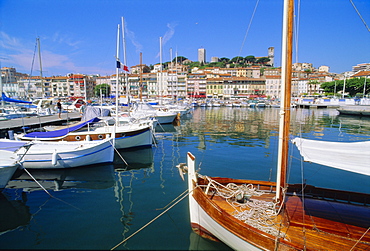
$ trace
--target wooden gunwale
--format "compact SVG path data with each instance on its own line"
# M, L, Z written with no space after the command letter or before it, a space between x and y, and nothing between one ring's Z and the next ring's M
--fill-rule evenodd
M279 238L277 250L301 250L305 248L307 250L349 250L354 246L354 250L370 250L370 232L363 236L360 242L356 244L357 240L365 233L367 227L360 227L340 222L338 219L332 220L314 216L315 210L320 212L320 206L317 210L315 205L313 209L303 205L301 197L294 195L287 195L285 205L282 212L276 220L283 222L282 231L287 233L285 239ZM243 222L238 220L231 215L234 210L224 199L217 196L206 195L201 187L198 186L193 193L193 197L206 213L223 227L245 241L265 250L275 250L275 237L250 226ZM214 179L225 186L228 182L238 184L255 184L260 183L260 189L266 191L270 190L269 186L273 186L275 182L240 180L218 177ZM333 203L340 208L349 206L354 207L357 206L352 204L329 201L319 200L320 202L327 203L327 207L331 207ZM198 178L198 185L206 186L208 181ZM306 204L319 201L317 200L305 199ZM313 189L309 187L311 192L314 191L321 192L320 188ZM369 223L370 221L370 208L365 207L365 213L369 211ZM264 197L272 199L274 192L269 195ZM197 229L199 230L210 234L206 229ZM337 190L323 189L324 191L328 190L332 193ZM329 213L333 213L332 208L329 208ZM337 191L339 195L343 191ZM362 195L359 193L353 193L357 195ZM364 208L358 205L357 208ZM198 226L192 225L195 229ZM363 215L358 217L362 219ZM348 213L345 217L349 217Z

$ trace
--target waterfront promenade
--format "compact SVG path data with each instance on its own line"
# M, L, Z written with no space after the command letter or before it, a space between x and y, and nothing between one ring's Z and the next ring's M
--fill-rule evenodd
M77 121L81 119L81 116L79 112L71 112L69 113L62 113L61 119L58 118L58 114L45 116L36 116L19 118L1 121L0 122L0 138L4 138L10 130L17 132L23 132L23 127L27 129L36 128L41 127L47 125L62 125L70 121Z

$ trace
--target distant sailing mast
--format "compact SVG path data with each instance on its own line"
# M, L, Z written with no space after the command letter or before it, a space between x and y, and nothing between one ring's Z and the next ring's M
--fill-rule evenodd
M142 64L142 52L140 52L140 84L139 89L140 93L139 94L140 102L142 102L142 87L143 89L142 80L143 69Z
M40 41L39 37L35 40L37 40L38 50L39 60L40 72L41 88L41 94L42 94L41 98L44 98L45 93L44 92L44 84L43 82L42 67L41 53L40 46Z
M127 66L126 51L126 47L125 30L124 21L124 17L121 17L122 25L122 34L123 50L124 64L124 68ZM126 87L127 105L130 106L130 86L128 80L128 75L126 69L124 69L124 79L125 77Z
M119 89L119 70L120 66L119 53L120 35L120 26L118 23L117 33L117 37L116 60L116 102L116 121L118 121L118 113Z

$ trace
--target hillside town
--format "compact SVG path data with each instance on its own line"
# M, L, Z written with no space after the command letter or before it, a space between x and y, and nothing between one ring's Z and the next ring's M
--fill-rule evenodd
M193 62L187 59L180 61L176 58L171 62L164 63L148 66L144 64L135 65L120 71L118 78L120 82L118 91L119 95L124 95L128 92L134 97L152 98L161 97L194 98L213 98L226 100L231 99L250 99L257 98L280 99L281 68L274 65L273 47L269 47L268 56L259 61L257 57L240 67L239 62L228 61L224 67L217 66L216 62L220 62L219 58L213 57L208 65L205 60L205 48L198 49L198 64L193 64ZM116 74L108 76L88 75L81 73L72 73L65 76L33 76L23 73L19 73L14 67L1 67L2 91L10 97L16 97L22 99L32 99L50 97L56 98L85 97L93 98L99 96L95 88L104 86L109 90L102 93L105 97L114 96L117 91L117 78ZM330 73L330 66L320 66L316 68L310 63L293 63L292 97L299 97L305 95L323 95L322 83L352 78L370 78L370 63L363 63L353 66L351 71L340 73Z

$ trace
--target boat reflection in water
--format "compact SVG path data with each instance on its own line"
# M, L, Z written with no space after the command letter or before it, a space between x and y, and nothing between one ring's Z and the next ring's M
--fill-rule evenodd
M132 197L134 193L134 181L141 179L145 180L151 176L154 172L154 164L153 149L150 147L145 148L122 150L115 152L114 164L115 172L115 177L116 183L114 189L114 194L119 205L120 215L121 213L120 221L123 227L121 235L123 239L127 238L135 217L134 206L134 201ZM126 242L121 246L128 249Z
M31 217L30 208L26 205L27 199L27 195L23 192L20 197L14 198L9 194L4 193L0 193L0 235L8 231L18 228L18 227L28 225L30 221Z
M124 171L134 169L140 169L144 168L144 169L148 168L154 171L154 166L153 151L152 147L144 147L146 148L131 149L127 149L119 150L115 152L114 160L113 164L116 171Z
M102 165L98 165L66 169L57 169L51 170L35 169L30 171L31 175L47 190L59 191L62 190L75 188L94 189L105 189L114 186L114 171L112 164L104 164ZM9 182L7 188L14 189L21 189L25 192L29 192L43 189L23 170L18 170Z

